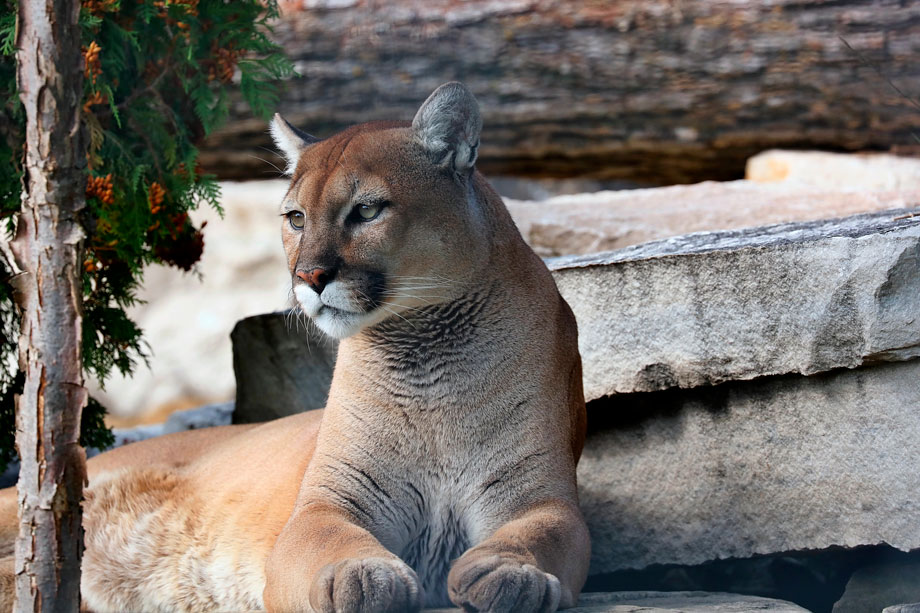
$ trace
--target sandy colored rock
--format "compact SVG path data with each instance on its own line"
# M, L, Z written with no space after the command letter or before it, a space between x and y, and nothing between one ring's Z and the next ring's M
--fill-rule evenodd
M771 150L754 156L747 161L745 179L761 183L784 181L828 189L859 189L885 191L920 191L920 158L898 156L886 154L846 154L812 151Z
M592 574L663 564L693 565L711 560L783 552L887 543L903 551L920 547L920 498L920 422L916 419L920 398L920 360L809 376L775 377L694 389L617 396L589 408L589 436L578 469L580 502L592 535Z
M920 355L920 217L901 210L855 216L847 218L733 231L691 234L602 254L554 259L549 262L560 291L572 307L578 322L586 398L591 399L613 394L698 386L789 373L808 374L880 361L908 359Z
M807 610L789 602L754 596L709 592L609 592L607 593L582 593L577 606L566 610L569 613L750 613L765 611L779 613L807 613ZM455 613L462 609L426 609L427 613Z
M861 213L915 206L920 202L920 186L898 191L847 189L843 186L815 187L782 183L761 184L748 181L706 182L694 185L635 190L611 191L554 197L540 202L506 200L509 209L525 239L542 256L547 257L601 252L694 232L746 228L771 224L843 217Z

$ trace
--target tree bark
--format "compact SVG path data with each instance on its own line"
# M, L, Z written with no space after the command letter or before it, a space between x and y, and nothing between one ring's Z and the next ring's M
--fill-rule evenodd
M772 147L842 150L884 150L914 144L920 112L875 72L877 67L909 96L920 98L920 3L915 0L775 0L755 2L728 0L400 0L290 0L273 36L293 59L301 77L291 80L278 108L292 123L320 137L349 124L376 119L411 119L418 106L440 82L462 79L478 97L483 110L484 126L478 166L489 175L580 177L662 184L743 177L746 158ZM261 147L272 148L264 121L254 120L245 105L235 104L228 125L208 139L200 157L203 167L228 178L267 178L274 171L261 158L279 163Z
M20 523L16 549L16 594L18 611L78 611L79 605L80 564L82 552L81 500L85 474L85 453L79 445L80 416L88 395L83 385L81 354L81 253L83 233L76 214L84 205L85 174L85 148L80 125L83 70L78 21L80 3L76 0L20 1L17 50L19 92L27 117L22 207L12 248L20 273L15 279L16 299L22 314L19 360L26 377L23 393L17 399L17 446L22 460L18 485Z

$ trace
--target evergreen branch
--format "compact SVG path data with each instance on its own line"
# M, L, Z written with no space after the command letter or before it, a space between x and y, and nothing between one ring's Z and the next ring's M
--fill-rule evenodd
M134 90L129 96L115 106L116 111L123 111L133 102L144 95L158 93L157 89L164 79L176 66L175 62L170 62L164 68L162 72L158 75L146 86L142 88ZM96 114L100 118L105 118L113 114L110 108Z

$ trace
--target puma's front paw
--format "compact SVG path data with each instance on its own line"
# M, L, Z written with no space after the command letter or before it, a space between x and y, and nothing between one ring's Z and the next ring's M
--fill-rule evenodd
M459 558L450 571L448 578L448 592L451 600L466 611L475 611L528 613L532 612L551 613L559 606L561 587L558 579L530 564L523 564L513 559L494 554L481 555L471 552Z
M416 573L407 565L400 560L378 557L362 559L348 559L323 567L313 580L309 597L311 607L317 612L332 613L343 611L359 613L390 613L415 612L420 610L423 599L422 591Z

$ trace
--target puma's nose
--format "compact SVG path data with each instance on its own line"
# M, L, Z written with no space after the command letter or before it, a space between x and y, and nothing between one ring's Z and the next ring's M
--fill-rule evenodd
M295 274L309 285L317 294L321 294L326 285L332 280L332 272L320 267L316 267L307 272L299 268Z

